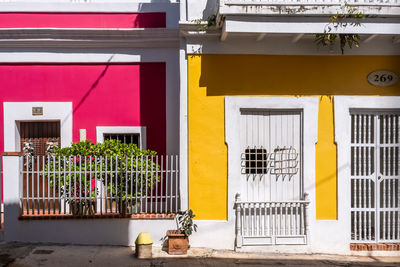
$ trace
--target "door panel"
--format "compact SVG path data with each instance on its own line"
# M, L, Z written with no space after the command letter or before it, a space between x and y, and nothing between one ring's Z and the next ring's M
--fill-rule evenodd
M358 242L368 243L387 242L400 242L400 178L399 174L400 132L400 117L398 111L384 112L373 111L369 112L361 112L353 111L351 115L351 234L351 239Z
M270 111L242 110L241 117L241 180L241 195L243 200L250 201L270 201L293 200L299 200L302 195L301 166L301 113L297 111Z
M22 204L24 213L32 214L38 213L42 208L55 210L59 204L58 201L52 202L55 206L50 207L47 199L48 197L53 198L57 196L57 192L54 191L50 185L49 180L44 178L43 173L39 173L39 170L43 170L43 167L47 160L49 145L55 145L59 146L61 142L60 133L60 122L58 121L53 122L45 121L38 122L19 122L20 138L20 142L21 150L25 156L30 156L23 161L25 162L24 171L28 173L23 175L23 195L25 199L29 197L29 201L24 200ZM32 156L41 156L39 157L30 157ZM28 192L27 188L31 189Z

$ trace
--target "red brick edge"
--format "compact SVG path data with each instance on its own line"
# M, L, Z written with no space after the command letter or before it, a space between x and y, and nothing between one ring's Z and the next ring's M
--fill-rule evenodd
M21 156L24 154L20 152L2 152L2 154L1 152L2 156Z
M350 250L355 251L400 251L400 243L393 243L373 244L361 244L353 243L351 244L350 245Z
M126 215L114 214L105 214L101 215L101 214L83 216L79 216L68 214L53 214L55 215L38 214L28 215L26 214L19 216L19 220L53 220L76 219L174 219L176 214L155 214L141 213L139 214Z

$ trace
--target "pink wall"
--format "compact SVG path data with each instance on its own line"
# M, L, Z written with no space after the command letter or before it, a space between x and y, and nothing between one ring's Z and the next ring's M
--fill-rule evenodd
M4 137L3 102L31 102L35 101L54 102L73 102L73 142L79 141L79 129L87 129L87 138L96 141L96 126L147 126L147 145L149 149L156 150L160 154L165 154L166 148L166 96L165 92L166 76L165 63L141 63L139 64L26 64L4 64L0 66L0 152L4 152Z
M161 12L143 13L27 13L0 13L0 28L166 28L166 14Z

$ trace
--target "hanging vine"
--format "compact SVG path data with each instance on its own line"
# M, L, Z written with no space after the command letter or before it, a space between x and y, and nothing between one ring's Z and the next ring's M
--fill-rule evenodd
M352 7L345 3L345 12L338 14L329 16L329 22L324 29L324 33L320 34L316 34L314 41L319 45L333 47L337 39L341 40L340 41L340 45L341 53L344 54L344 50L347 45L351 50L354 46L359 48L359 42L360 38L359 34L350 33L348 34L342 33L344 34L332 33L332 29L344 28L348 26L361 26L361 20L367 18L368 16L359 11L354 7Z

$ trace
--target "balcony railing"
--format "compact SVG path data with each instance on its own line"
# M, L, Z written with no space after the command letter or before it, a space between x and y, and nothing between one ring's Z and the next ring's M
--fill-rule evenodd
M130 217L142 214L153 214L172 215L180 209L179 188L179 167L178 156L160 156L115 157L98 157L76 156L67 157L33 156L21 157L20 176L20 217L45 216L66 216L93 217L100 216Z
M240 201L239 193L236 197L235 207L236 211L236 246L239 247L249 245L262 245L285 244L307 244L308 223L307 222L308 208L309 200L277 201Z
M400 0L221 0L219 14L245 14L252 15L259 14L282 15L316 15L335 14L339 12L346 4L356 8L366 14L387 16L400 16Z

